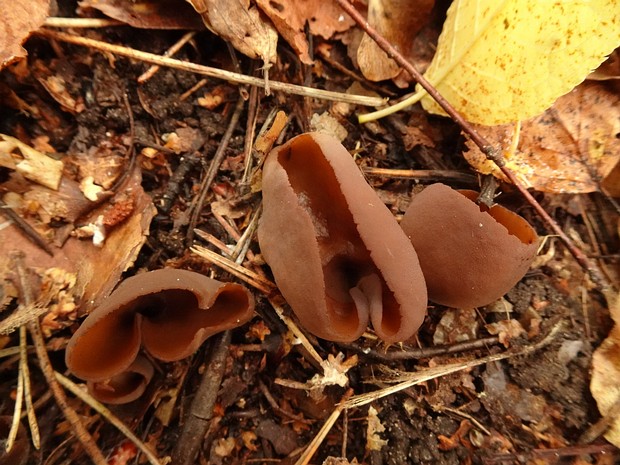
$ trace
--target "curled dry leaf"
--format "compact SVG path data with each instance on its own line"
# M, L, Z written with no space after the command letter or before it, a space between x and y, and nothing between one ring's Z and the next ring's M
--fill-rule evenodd
M353 341L361 336L371 321L379 337L388 342L404 341L414 335L423 321L426 309L426 287L415 251L393 216L366 181L348 151L334 137L319 133L307 133L296 137L271 152L266 159L263 174L264 213L257 233L262 254L271 268L280 290L306 329L317 336L333 341Z
M8 135L0 134L0 165L16 171L26 178L51 189L57 190L61 180L63 168L63 163L31 147L17 139Z
M203 29L204 25L197 14L192 10L191 6L180 0L134 0L130 1L122 0L80 0L79 5L80 9L91 8L98 10L110 17L136 28L153 29Z
M205 25L212 31L223 39L230 42L233 47L242 53L254 59L261 58L265 64L276 62L276 49L278 36L276 31L271 23L263 19L258 9L250 4L249 0L187 0L201 16Z
M602 0L559 2L519 0L456 0L450 7L437 47L437 52L425 76L450 103L470 122L488 125L503 124L532 117L549 108L558 97L565 94L585 79L592 70L598 67L613 50L620 45L620 3L616 0ZM426 95L421 101L425 109L433 113L445 114L430 96Z
M611 315L614 320L615 325L609 335L596 350L593 355L592 366L592 377L590 387L592 395L596 401L600 412L605 416L612 413L612 409L617 406L620 401L620 296L610 310ZM617 447L620 447L620 415L611 418L610 426L604 437Z
M354 24L353 20L340 9L336 2L320 0L291 1L281 0L257 0L257 5L271 20L280 34L298 54L302 62L306 64L312 64L308 49L305 28L307 23L311 34L321 36L326 39L331 38L334 33L347 30Z
M507 164L525 186L541 191L556 193L585 193L599 190L601 183L620 161L620 98L617 93L608 90L604 83L594 82L585 82L569 93L559 98L551 108L541 115L522 123L517 150L513 154L510 149L515 129L514 124L491 127L478 125L477 130L489 139L499 141L504 152ZM473 143L468 142L469 151L463 155L477 171L504 179L500 170L483 155Z
M48 14L50 0L30 0L26 2L18 2L7 0L0 0L0 69L17 60L28 55L22 45L32 32L40 27L44 22Z
M410 56L410 51L415 36L426 22L434 4L434 0L369 0L368 5L368 22L406 57ZM372 81L379 81L396 77L401 71L400 66L385 53L368 35L364 34L357 52L357 61L363 76Z

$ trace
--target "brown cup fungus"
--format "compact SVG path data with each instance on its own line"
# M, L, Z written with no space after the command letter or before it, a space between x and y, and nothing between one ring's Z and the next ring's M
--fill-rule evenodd
M264 258L271 268L280 291L307 330L317 336L331 341L352 341L360 337L370 322L379 337L387 342L403 341L413 336L423 322L427 300L426 288L415 251L393 216L366 182L348 151L333 137L318 133L307 133L296 137L271 152L265 162L263 174L263 192L264 210L258 233L259 244Z
M128 278L97 308L87 317L70 340L66 352L66 364L75 375L88 381L89 390L96 398L109 403L123 403L136 399L145 389L153 373L148 360L138 356L141 347L154 358L168 362L182 359L194 353L206 339L216 333L242 325L252 317L254 306L254 299L247 289L239 284L219 282L195 272L171 269L164 269L144 273Z
M429 186L414 196L402 220L401 225L417 252L427 285L429 300L447 306L459 308L476 307L489 304L508 292L526 273L537 252L538 236L528 222L518 215L499 205L489 208L475 204L477 193L473 191L457 191L440 183Z

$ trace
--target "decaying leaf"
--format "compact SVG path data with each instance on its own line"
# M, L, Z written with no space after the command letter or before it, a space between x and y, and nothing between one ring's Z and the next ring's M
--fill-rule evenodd
M0 69L26 55L26 50L21 46L33 31L39 28L44 22L48 14L50 0L30 0L26 2L18 2L7 0L0 0Z
M509 148L512 142L515 125L505 125L490 127L480 126L476 129L490 140L498 141L506 157L507 167L511 169L525 186L541 191L557 193L585 193L599 190L601 181L610 174L620 160L620 97L606 88L603 83L588 81L579 86L571 92L559 98L553 106L543 114L522 123L517 150L512 154ZM490 174L503 179L501 172L472 143L468 143L469 151L464 154L469 163L480 173Z
M276 62L276 50L278 35L271 23L263 20L258 9L250 4L250 0L187 0L202 17L203 21L208 28L223 39L228 41L240 52L254 59L261 58L265 64Z
M63 166L62 162L54 159L11 136L0 134L0 166L4 166L10 169L14 169L23 176L28 179L38 183L50 189L57 190L61 181ZM9 162L12 158L13 163Z
M595 400L602 415L613 415L612 409L616 409L620 399L620 296L610 310L610 314L616 324L608 336L593 354L592 367L592 376L590 386L591 393ZM605 435L606 439L616 446L620 448L620 416L616 415L611 420L610 426Z
M368 410L367 442L366 443L367 450L374 451L379 451L388 444L388 441L381 438L380 433L384 432L385 428L379 419L377 410L371 405Z
M81 310L86 312L100 303L117 284L123 272L132 265L148 233L150 222L156 212L152 200L142 189L140 172L137 168L124 186L122 195L133 193L133 213L123 222L107 232L106 241L101 248L94 247L91 241L70 237L61 248L55 248L55 255L51 257L23 236L19 229L12 224L0 229L0 257L8 257L13 250L19 250L25 253L25 265L39 269L58 268L67 273L77 273L77 281L73 288L77 297L81 298ZM0 280L10 275L11 269L6 263L0 261ZM101 210L105 211L106 205L102 205Z
M336 2L319 0L292 1L278 0L257 0L256 2L259 7L271 20L278 31L297 53L303 63L308 64L312 63L308 50L308 43L306 38L305 27L307 22L311 34L319 35L326 39L331 38L334 33L347 30L354 24L353 20L340 9Z
M446 21L438 43L436 54L425 76L451 104L471 122L488 125L501 124L528 118L543 112L559 97L565 94L582 81L620 44L620 2L613 0L579 0L567 2L516 0L456 0L449 8ZM421 101L425 109L433 113L444 113L427 94Z
M98 10L112 18L130 25L135 28L158 29L193 29L198 30L203 29L203 24L198 15L193 12L192 7L180 0L80 0L79 5L80 9L91 8Z
M409 56L413 42L415 36L426 22L434 4L434 0L369 0L368 5L368 22L405 56ZM385 53L368 35L364 34L357 52L357 61L363 76L372 81L379 81L396 77L401 71L400 66Z

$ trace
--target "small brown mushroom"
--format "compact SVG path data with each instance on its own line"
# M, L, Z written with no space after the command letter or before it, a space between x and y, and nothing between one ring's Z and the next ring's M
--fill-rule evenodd
M131 402L137 399L143 394L154 375L154 368L150 361L144 356L138 355L132 364L124 371L117 375L103 381L88 381L87 386L92 396L101 402L112 404L121 404Z
M85 320L70 340L66 352L66 364L75 375L91 382L102 382L98 386L122 384L118 376L136 378L136 373L125 375L135 361L141 346L155 358L165 361L179 360L195 352L204 341L213 334L242 325L252 317L255 300L246 288L238 284L220 282L194 272L171 269L163 269L140 274L127 279L97 308Z
M388 342L404 341L414 335L424 319L427 299L424 280L415 251L393 216L366 182L348 151L333 137L318 133L307 133L296 137L271 152L266 159L263 174L263 190L264 210L258 234L262 254L271 268L279 288L304 327L316 336L333 341L353 341L362 335L370 320L379 337Z
M416 249L426 281L430 300L443 305L460 308L481 306L489 304L506 293L525 275L537 252L538 236L528 222L518 215L497 204L490 208L476 204L477 193L473 191L457 191L439 183L427 187L420 193L414 196L401 222L401 226Z

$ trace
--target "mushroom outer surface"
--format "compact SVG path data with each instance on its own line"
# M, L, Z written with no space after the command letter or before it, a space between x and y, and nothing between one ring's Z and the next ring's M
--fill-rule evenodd
M378 336L386 342L404 341L414 335L424 320L427 299L424 279L414 250L391 213L367 183L348 151L333 137L318 133L307 133L298 136L271 151L265 162L263 173L263 215L257 232L262 255L271 268L279 289L305 328L316 336L333 341L353 341L362 335L370 320Z
M478 194L473 191L456 191L440 182L429 186L414 196L400 224L417 252L427 285L429 300L444 305L457 308L476 307L489 304L508 292L526 273L536 254L539 237L526 220L502 206L496 205L485 211L474 202Z
M65 356L67 366L78 377L91 381L104 381L120 374L133 364L142 345L155 357L165 361L179 360L193 353L212 334L242 325L253 316L254 299L246 288L238 284L222 283L195 272L173 269L162 269L139 274L123 281L109 297L87 317L69 341Z

